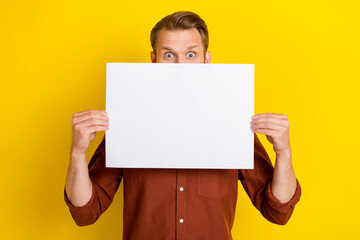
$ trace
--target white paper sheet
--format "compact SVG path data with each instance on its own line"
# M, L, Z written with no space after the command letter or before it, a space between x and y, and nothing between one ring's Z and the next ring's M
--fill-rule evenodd
M106 167L135 168L178 168L233 169L252 169L254 153L254 135L250 128L251 117L254 113L254 64L187 64L121 63L107 63L106 76L106 109L109 117L110 127L106 134Z

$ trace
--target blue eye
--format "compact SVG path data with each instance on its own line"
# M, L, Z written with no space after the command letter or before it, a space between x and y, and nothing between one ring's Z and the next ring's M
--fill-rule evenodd
M173 56L173 54L168 52L168 53L165 54L165 57L168 58L172 58Z
M195 53L191 52L190 51L187 55L187 57L191 58L195 57Z

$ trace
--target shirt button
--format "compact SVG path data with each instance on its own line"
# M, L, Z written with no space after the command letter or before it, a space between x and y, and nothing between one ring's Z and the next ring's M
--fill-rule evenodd
M182 219L179 220L181 224L182 223L185 221Z
M179 187L181 188L179 189L181 192L185 190L184 189L183 187Z

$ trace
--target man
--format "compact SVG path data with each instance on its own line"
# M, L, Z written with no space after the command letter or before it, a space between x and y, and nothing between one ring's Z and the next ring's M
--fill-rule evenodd
M255 207L270 221L279 224L284 224L289 220L295 205L300 199L301 189L293 170L291 160L291 151L289 141L289 123L286 115L270 113L253 115L250 126L253 132L266 135L276 153L276 162L274 167L255 133L254 151L254 169L198 169L153 169L105 168L105 139L103 139L87 167L86 152L97 131L105 131L109 129L109 119L105 111L89 110L73 114L73 137L69 167L66 182L65 200L76 223L81 226L94 223L109 206L122 179L124 186L124 222L123 239L232 239L231 230L234 220L237 197L238 180L240 180ZM208 51L208 33L206 23L197 15L190 12L177 12L162 19L151 31L151 43L153 48L151 59L153 63L210 63L211 57Z

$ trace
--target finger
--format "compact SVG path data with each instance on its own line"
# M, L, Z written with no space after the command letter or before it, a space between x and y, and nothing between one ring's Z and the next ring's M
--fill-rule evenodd
M109 124L109 122L105 120L93 118L85 120L83 122L79 123L76 124L77 128L83 128L91 126L108 126Z
M254 132L262 134L273 137L275 138L279 133L279 131L278 130L262 129L257 129L252 131L254 131Z
M289 125L290 125L288 120L284 119L277 118L275 117L271 117L267 116L267 117L258 118L251 121L251 125L254 125L260 123L270 123L275 124L285 127L287 127L288 129Z
M109 129L109 127L107 126L90 126L92 127L88 127L84 129L84 134L87 135L88 135L94 132L105 131Z
M283 126L275 123L269 122L262 122L254 124L253 123L252 128L253 130L258 129L262 129L279 130L286 130L286 127Z
M255 119L267 117L272 117L282 119L288 119L287 115L274 113L263 113L259 114L256 114L251 118Z
M80 123L86 121L90 119L98 119L106 121L109 121L109 117L105 115L93 112L90 112L81 116L75 117L74 116L72 121L73 123L74 124Z
M73 116L77 117L82 116L86 114L92 113L101 114L107 116L107 112L102 110L95 110L89 109L91 110L86 110L81 112L73 113L75 114Z

